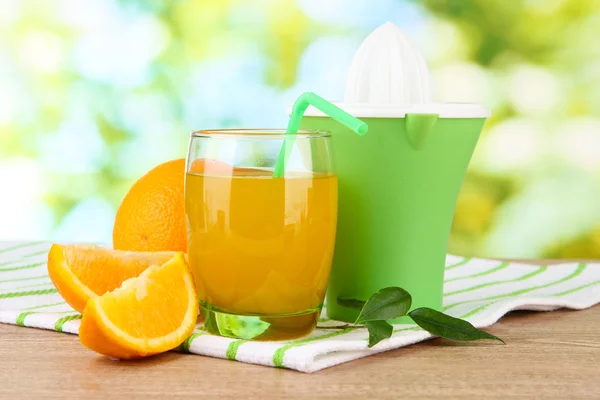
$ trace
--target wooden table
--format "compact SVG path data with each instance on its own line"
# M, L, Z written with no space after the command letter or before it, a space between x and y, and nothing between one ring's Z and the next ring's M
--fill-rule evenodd
M365 358L310 374L199 356L170 353L135 362L113 361L95 354L79 345L77 336L0 324L0 399L19 399L52 398L71 399L148 398L243 399L249 398L268 399L293 398L315 399L382 398L405 399L441 398L490 399L525 398L538 399L600 399L600 305L583 311L517 312L509 314L487 330L507 341L506 347L489 342L457 343L437 339Z

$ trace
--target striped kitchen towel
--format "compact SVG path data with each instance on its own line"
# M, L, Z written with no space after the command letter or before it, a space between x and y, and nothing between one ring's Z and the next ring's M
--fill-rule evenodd
M444 311L451 315L466 319L478 327L487 327L512 310L534 310L547 311L562 308L583 309L600 302L600 264L569 263L550 266L541 266L457 257L449 255L447 259L444 293ZM395 325L392 337L369 349L367 331L360 329L317 329L311 336L301 339L282 342L260 342L232 339L209 335L200 324L196 330L183 344L179 351L307 372L312 372L366 356L416 343L431 338L430 334L413 325ZM46 243L14 243L0 243L0 322L77 334L81 316L62 300L47 275L46 258L50 245ZM327 319L324 312L319 326L335 326L341 323Z

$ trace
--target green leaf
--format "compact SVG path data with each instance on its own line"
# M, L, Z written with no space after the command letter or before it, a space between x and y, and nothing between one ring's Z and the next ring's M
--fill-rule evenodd
M337 304L343 307L355 309L362 310L362 309L366 302L361 300L342 298L337 297Z
M391 337L393 332L393 328L390 324L382 320L366 321L365 326L367 327L369 334L369 342L368 347L370 348L374 346L382 340Z
M467 321L461 319L455 318L435 310L424 307L415 309L408 314L415 323L425 330L437 336L458 341L470 341L484 339L488 339L497 340L505 344L503 340L493 335L475 328L472 324Z
M364 305L355 323L360 324L369 321L382 320L386 320L404 316L410 308L412 301L411 295L403 289L398 287L389 287L380 290L371 296Z

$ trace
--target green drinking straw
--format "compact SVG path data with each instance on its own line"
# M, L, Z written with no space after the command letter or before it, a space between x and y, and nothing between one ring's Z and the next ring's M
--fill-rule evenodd
M347 127L362 136L367 133L368 128L367 124L344 111L338 107L317 95L311 92L306 92L298 97L293 106L286 131L286 136L282 145L275 168L273 173L273 177L283 177L287 163L294 145L296 134L299 128L301 120L308 106L311 105L318 109L333 119Z

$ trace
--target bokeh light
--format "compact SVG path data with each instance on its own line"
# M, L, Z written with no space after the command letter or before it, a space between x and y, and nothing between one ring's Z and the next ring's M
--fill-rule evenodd
M597 39L600 35L600 2L593 0L465 0L461 1L411 0L294 0L160 1L122 0L1 0L0 11L0 240L88 241L110 243L113 218L120 201L136 179L158 163L185 155L190 130L226 127L284 127L287 120L285 110L301 92L311 90L331 100L343 100L347 67L363 37L388 20L403 28L420 48L430 68L437 102L479 102L492 109L493 116L487 121L459 197L450 243L450 252L465 255L509 257L600 257L600 55Z

